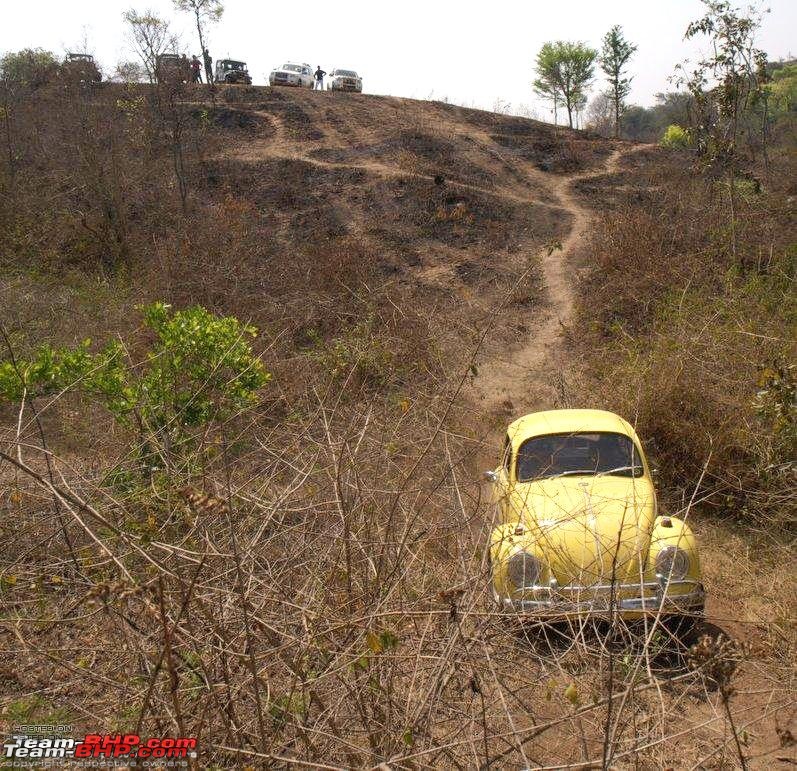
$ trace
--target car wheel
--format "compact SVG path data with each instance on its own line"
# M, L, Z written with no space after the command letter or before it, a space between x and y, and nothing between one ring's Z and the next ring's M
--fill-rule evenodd
M695 642L700 632L704 617L701 609L690 615L676 615L668 616L662 619L663 626L672 637L679 647L687 648Z

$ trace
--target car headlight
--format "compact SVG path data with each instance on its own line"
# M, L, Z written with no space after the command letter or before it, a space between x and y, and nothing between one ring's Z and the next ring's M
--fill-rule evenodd
M507 575L511 583L516 587L529 587L538 584L541 574L541 563L536 557L524 551L521 551L514 554L509 560L507 568Z
M658 553L655 560L655 568L657 576L662 576L669 580L681 580L686 577L690 567L690 561L689 556L686 551L675 546L667 546Z

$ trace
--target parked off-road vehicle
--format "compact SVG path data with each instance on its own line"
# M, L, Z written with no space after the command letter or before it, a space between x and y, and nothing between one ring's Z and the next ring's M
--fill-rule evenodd
M191 65L185 54L181 55L174 53L165 53L158 55L156 62L156 78L158 83L169 83L173 84L182 83L188 83L192 81Z
M358 93L362 93L362 79L356 71L336 68L329 74L326 86L327 90L336 91L346 91Z
M269 76L269 86L289 86L313 89L314 85L314 78L313 71L310 65L306 63L301 64L288 62L272 70Z
M238 84L241 83L247 85L252 85L252 79L249 73L245 62L231 59L225 59L216 61L215 68L214 83Z
M82 53L75 53L69 52L64 61L62 70L64 75L77 81L87 83L99 83L102 79L101 73L94 60L93 55Z

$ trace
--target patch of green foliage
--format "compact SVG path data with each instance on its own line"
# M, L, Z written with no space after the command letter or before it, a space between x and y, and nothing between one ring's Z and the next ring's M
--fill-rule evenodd
M251 343L257 330L233 317L220 317L198 306L175 312L166 303L158 302L142 308L144 326L155 335L141 362L133 363L126 347L119 341L111 341L96 353L91 353L91 340L86 340L74 347L55 348L47 344L40 346L26 359L0 361L0 402L18 403L26 396L45 396L75 390L96 398L119 423L156 433L168 428L172 432L204 425L214 420L222 420L254 404L258 393L271 377L252 350Z
M754 408L760 419L768 426L772 436L772 450L771 455L775 462L785 459L794 458L797 451L797 365L785 363L781 361L761 368L757 384L759 388L755 395Z
M35 721L39 723L57 725L66 724L74 721L74 715L66 708L57 707L38 695L32 695L17 699L6 705L4 709L4 717L12 726L25 724Z
M791 62L774 69L770 81L765 88L768 94L771 106L775 112L786 113L797 109L797 63Z
M257 330L233 317L219 317L198 306L174 313L162 302L144 308L144 323L155 332L156 337L137 383L138 402L147 409L147 417L158 426L177 421L189 427L203 424L214 418L224 418L254 403L257 391L271 379L262 363L253 355L250 341L256 337Z
M672 124L667 127L661 139L661 145L666 148L673 149L684 149L691 146L691 141L689 131L676 124Z
M375 319L371 316L367 316L342 332L330 341L324 342L317 332L311 331L309 336L318 348L309 352L334 378L349 379L353 376L363 383L376 387L385 385L395 373L396 365L393 349L375 332Z
M58 63L52 52L40 48L32 49L28 48L15 52L9 52L0 57L0 79L4 84L16 87L38 88L48 80L57 69Z

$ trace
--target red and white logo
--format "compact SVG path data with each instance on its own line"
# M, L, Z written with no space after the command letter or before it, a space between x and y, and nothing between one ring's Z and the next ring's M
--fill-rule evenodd
M196 738L186 737L170 737L150 738L143 742L139 735L93 735L89 734L81 739L65 738L14 736L3 744L3 757L8 759L31 760L43 759L98 758L160 759L165 758L175 759L196 757Z

